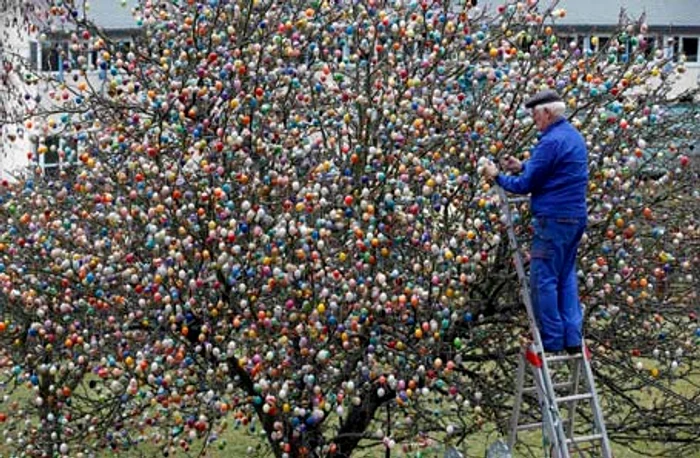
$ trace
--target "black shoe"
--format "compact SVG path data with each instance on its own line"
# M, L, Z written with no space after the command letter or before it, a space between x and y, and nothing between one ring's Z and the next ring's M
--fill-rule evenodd
M566 346L565 349L566 353L570 355L573 355L581 353L581 346Z

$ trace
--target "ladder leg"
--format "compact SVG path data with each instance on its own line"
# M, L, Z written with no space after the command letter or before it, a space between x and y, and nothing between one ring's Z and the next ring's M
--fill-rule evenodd
M511 451L514 450L515 442L517 438L517 430L519 422L521 406L522 406L526 363L525 359L521 354L518 365L516 384L516 396L510 422L510 431L508 439L508 446Z
M572 386L571 394L574 395L579 394L580 376L581 367L582 361L574 361L571 368L572 373L570 378ZM575 429L575 420L577 401L575 400L568 403L569 417L567 423L567 437L570 439L574 437Z
M540 382L542 389L542 397L540 398L542 403L543 417L544 422L549 425L550 435L550 439L554 447L555 455L558 458L570 458L567 445L567 439L563 422L556 400L557 396L555 387L548 364L546 353L540 353L541 365L537 371L540 377Z
M551 446L551 458L570 458L562 423L554 397L553 387L550 379L548 384L548 374L545 366L538 368L533 367L533 373L536 383L542 416L543 424L543 434L546 439L545 450L549 450L549 446Z
M601 447L601 458L612 458L612 452L609 441L602 413L602 408L597 393L592 370L590 365L588 349L584 346L584 357L582 362L587 385L592 395L591 404L593 414L594 424L597 431L602 437L600 441Z

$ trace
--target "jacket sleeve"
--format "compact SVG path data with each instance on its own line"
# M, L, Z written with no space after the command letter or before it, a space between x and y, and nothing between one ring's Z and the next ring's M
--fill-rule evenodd
M517 194L527 194L537 190L543 185L552 173L552 165L556 158L556 142L552 140L543 139L534 149L531 159L523 163L523 167L520 174L516 176L511 176L501 173L497 176L496 181L502 188L509 192Z

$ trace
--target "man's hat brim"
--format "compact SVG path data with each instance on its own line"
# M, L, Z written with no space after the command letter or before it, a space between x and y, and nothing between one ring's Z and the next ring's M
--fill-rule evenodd
M525 102L525 106L528 110L540 105L553 102L562 101L562 100L558 93L552 90L546 90L536 94Z

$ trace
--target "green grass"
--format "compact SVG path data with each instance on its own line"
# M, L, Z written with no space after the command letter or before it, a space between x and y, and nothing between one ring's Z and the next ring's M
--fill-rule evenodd
M260 452L266 449L265 439L258 434L250 433L244 426L238 429L230 425L209 448L204 456L212 458L244 457L250 456L249 449ZM499 439L499 434L494 425L487 423L480 433L472 435L458 448L466 458L483 458L488 445ZM542 437L538 431L520 434L518 446L515 451L514 457L542 456ZM391 458L443 458L444 447L436 442L433 446L415 447L409 452L404 452L399 445L391 453ZM113 452L107 451L100 455L106 457L158 457L163 455L161 446L150 443L144 443L135 450ZM678 457L678 454L673 452L673 445L639 442L634 446L654 456L663 457ZM373 446L368 442L363 442L363 447L352 456L359 458L387 458L386 451L383 446ZM613 443L614 458L638 458L641 454ZM687 382L680 381L672 386L679 394L690 396L696 388ZM169 457L198 456L203 441L198 440L191 445L189 453L179 452ZM10 457L10 451L4 442L2 430L10 425L9 421L0 425L0 457ZM25 388L16 390L9 401L30 402L29 392ZM700 449L697 453L686 454L681 458L700 458ZM640 404L651 403L651 398L645 399L640 395ZM8 411L9 404L0 404L0 411ZM261 456L261 453L254 453L253 456Z

